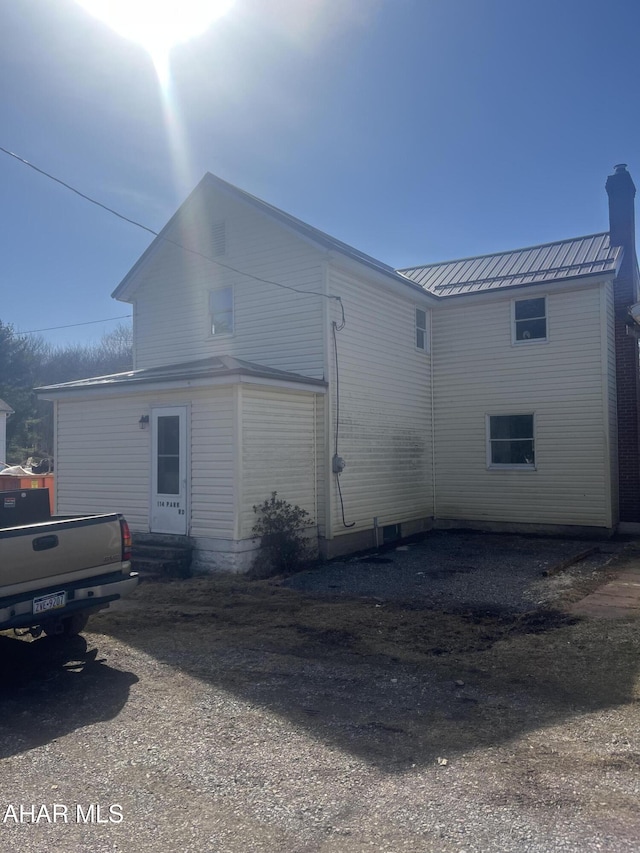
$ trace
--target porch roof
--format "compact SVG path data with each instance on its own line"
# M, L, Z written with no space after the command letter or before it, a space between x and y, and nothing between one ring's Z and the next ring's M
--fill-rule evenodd
M223 355L187 362L156 367L138 369L109 375L93 377L36 388L37 393L53 393L79 390L135 386L146 384L238 377L245 377L291 383L317 386L323 389L327 384L325 380L312 378L293 372L281 370L236 358L232 356Z

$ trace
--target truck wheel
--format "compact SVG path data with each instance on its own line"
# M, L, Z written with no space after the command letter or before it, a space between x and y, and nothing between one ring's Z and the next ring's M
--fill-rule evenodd
M89 614L82 611L79 611L56 622L43 626L44 633L49 637L72 637L81 633L86 626L89 618Z
M63 636L71 637L80 634L85 628L89 618L89 614L81 611L71 615L63 620Z

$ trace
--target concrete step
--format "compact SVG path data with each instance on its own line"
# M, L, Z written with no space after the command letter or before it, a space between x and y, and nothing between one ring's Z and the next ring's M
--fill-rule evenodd
M191 573L191 562L193 547L184 537L155 536L147 534L134 535L132 553L132 563L133 569L139 572L142 577L151 578L189 577Z
M182 546L160 544L154 545L149 543L143 544L134 543L133 548L133 552L134 556L144 559L171 560L185 560L190 561L193 548L190 546Z

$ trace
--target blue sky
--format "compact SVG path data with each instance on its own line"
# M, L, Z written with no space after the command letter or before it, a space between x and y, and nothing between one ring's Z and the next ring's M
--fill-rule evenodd
M157 231L207 170L396 267L492 252L608 229L604 182L616 163L626 162L640 187L640 5L631 2L459 0L237 0L231 11L201 36L173 49L171 89L163 95L152 63L143 48L119 36L71 0L24 0L3 4L0 14L0 145ZM1 320L24 331L127 315L130 309L109 295L150 242L150 235L110 216L6 156L0 155L3 210ZM118 324L112 321L41 333L53 343L91 342Z

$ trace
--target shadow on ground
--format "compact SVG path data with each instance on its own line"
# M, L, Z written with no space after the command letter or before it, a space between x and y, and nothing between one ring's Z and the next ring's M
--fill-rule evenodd
M218 577L142 584L124 608L99 615L92 630L110 635L239 698L288 719L296 728L392 773L474 749L503 743L528 731L555 724L577 715L637 702L638 648L637 621L578 620L556 611L524 613L461 606L447 611L361 599L331 600L306 596L273 583Z
M0 696L0 758L5 758L42 745L92 723L111 719L118 714L127 701L131 685L138 680L133 674L117 670L107 665L99 658L97 649L89 649L83 636L68 638L44 638L30 642L6 635L0 635L0 674L2 689Z

